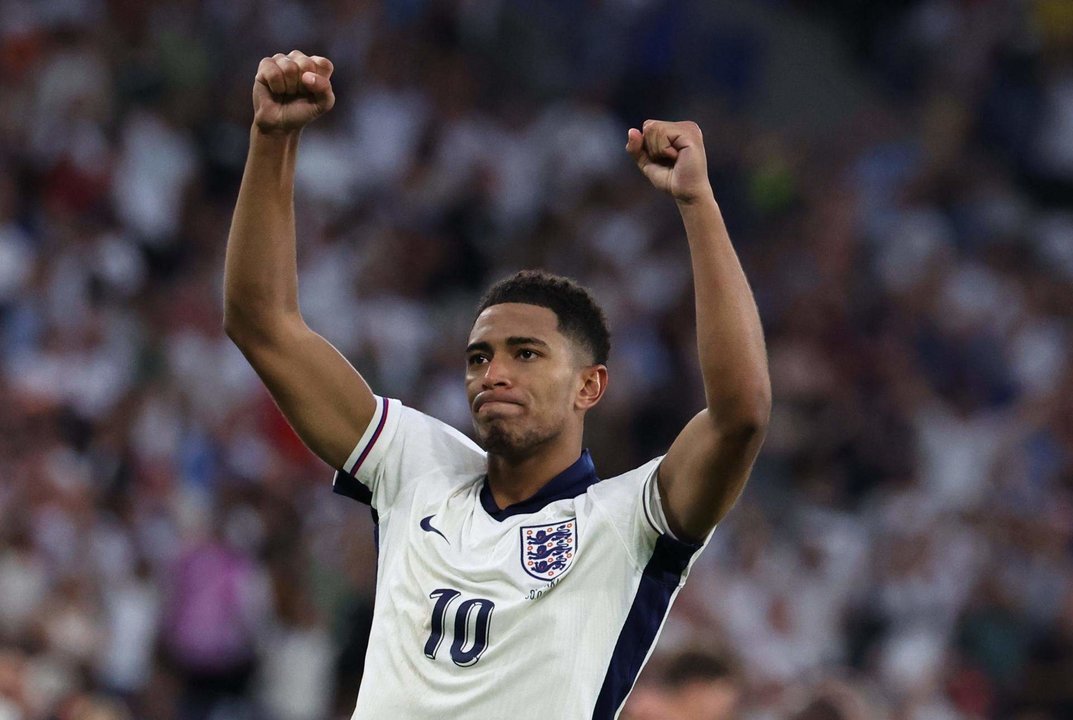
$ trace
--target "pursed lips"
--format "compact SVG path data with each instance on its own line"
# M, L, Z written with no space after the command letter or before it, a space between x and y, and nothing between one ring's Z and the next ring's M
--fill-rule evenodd
M485 405L492 403L496 403L517 405L522 406L521 402L511 397L499 395L483 393L479 393L475 398L473 404L474 413L478 411Z

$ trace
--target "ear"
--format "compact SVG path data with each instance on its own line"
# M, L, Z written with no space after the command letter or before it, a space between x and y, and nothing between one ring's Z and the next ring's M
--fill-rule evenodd
M601 400L606 390L608 382L608 374L606 366L598 364L583 368L580 375L580 381L581 385L575 399L575 408L584 411L589 410Z

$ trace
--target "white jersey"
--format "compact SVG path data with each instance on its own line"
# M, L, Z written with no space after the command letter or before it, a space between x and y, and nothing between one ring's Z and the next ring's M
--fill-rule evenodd
M654 645L669 609L700 547L680 542L667 531L655 480L659 458L617 477L599 481L587 452L528 501L500 510L486 487L485 452L458 431L394 400L377 398L377 413L335 481L334 491L370 504L378 518L379 549L374 617L354 719L359 720L579 720L616 718Z

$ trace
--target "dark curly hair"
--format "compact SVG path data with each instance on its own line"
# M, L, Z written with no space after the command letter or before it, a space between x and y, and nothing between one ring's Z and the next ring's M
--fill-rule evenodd
M594 363L606 364L610 351L610 335L604 313L588 291L570 278L556 275L539 270L523 270L494 284L482 298L477 309L478 316L488 307L504 303L522 303L540 306L552 310L557 317L559 331L589 351Z

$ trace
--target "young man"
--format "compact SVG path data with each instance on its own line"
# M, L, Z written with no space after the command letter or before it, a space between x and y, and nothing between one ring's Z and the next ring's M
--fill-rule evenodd
M600 481L582 444L584 415L600 401L608 383L606 326L587 293L569 281L540 273L523 273L493 288L482 304L465 349L465 381L478 443L397 401L378 397L340 354L304 324L297 304L293 178L300 129L334 105L329 60L296 52L262 59L254 82L251 145L226 252L226 331L246 355L299 435L316 454L337 469L335 490L369 503L378 515L380 547L375 618L355 718L370 719L615 718L649 653L692 559L741 492L763 437L771 402L762 333L756 309L709 185L701 133L695 124L649 121L628 133L627 150L652 184L675 197L685 226L695 278L699 349L707 406L687 424L665 456L616 478Z

